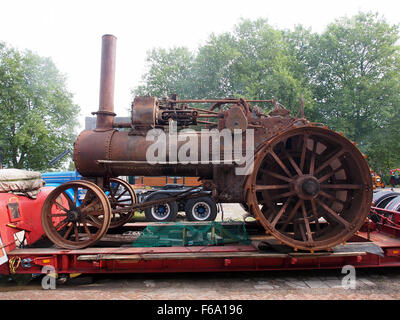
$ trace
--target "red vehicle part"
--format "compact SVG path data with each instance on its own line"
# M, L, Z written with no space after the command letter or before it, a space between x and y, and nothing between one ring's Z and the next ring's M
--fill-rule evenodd
M400 238L400 212L374 207L372 207L371 210L372 217L374 217L373 221L376 229L386 233Z
M263 234L257 234L252 236L253 243L260 241L266 241L274 246L280 246L287 251L271 250L261 250L255 245L242 245L177 247L154 247L148 248L126 247L93 247L74 250L60 249L54 247L15 249L8 253L11 263L0 265L0 274L7 274L11 271L18 274L41 273L43 266L53 266L57 274L86 273L139 273L184 272L249 271L276 270L329 269L341 268L345 265L352 265L357 268L380 267L400 267L400 237L396 226L391 224L378 222L374 223L369 220L363 227L361 232L352 237L346 245L341 245L341 250L337 250L312 253L305 251L296 251L281 244L274 238ZM370 246L378 248L379 252L372 252L364 248ZM372 208L371 212L374 216L378 209ZM140 224L133 224L127 227L134 227ZM21 262L16 265L15 261Z
M43 187L35 200L28 197L20 195L16 195L11 193L0 193L0 235L3 249L7 253L15 249L19 241L23 241L25 236L26 244L29 245L34 243L44 236L44 232L41 221L41 212L42 206L49 193L55 188L53 187ZM66 203L64 196L58 201L63 201L60 203ZM21 236L17 233L23 231L24 235ZM17 234L18 239L15 238L15 234Z

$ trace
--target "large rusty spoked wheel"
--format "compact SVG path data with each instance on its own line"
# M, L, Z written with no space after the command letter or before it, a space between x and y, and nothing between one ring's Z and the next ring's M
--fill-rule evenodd
M109 178L107 182L104 187L104 191L108 198L112 209L111 216L111 222L109 228L116 228L123 225L131 220L135 210L128 208L137 203L137 198L134 190L129 183L121 179L117 178ZM101 225L103 216L92 216L91 218L93 223L96 225Z
M257 152L254 162L254 169L246 183L247 201L251 212L267 231L282 242L297 249L308 250L327 250L338 244L347 240L361 227L369 213L372 197L372 185L369 168L363 156L355 146L349 140L334 132L324 128L311 126L292 129L281 134L271 140Z
M109 227L111 218L111 207L106 195L97 185L87 181L80 180L65 183L56 188L49 194L44 203L42 208L41 217L43 229L50 240L55 244L60 247L68 249L81 249L93 245L100 240L102 236L106 233ZM91 218L102 216L101 224L95 225Z

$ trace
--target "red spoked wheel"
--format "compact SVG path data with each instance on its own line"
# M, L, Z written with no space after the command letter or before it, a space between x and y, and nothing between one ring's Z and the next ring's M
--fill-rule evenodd
M311 250L325 250L349 239L364 223L369 213L372 197L372 183L368 165L363 156L353 143L339 134L324 128L311 126L292 129L281 134L271 140L257 152L254 162L254 169L247 181L246 188L246 195L251 214L263 225L265 229L282 242L296 249Z
M96 244L107 231L109 227L111 219L111 207L107 197L103 191L96 184L86 181L80 180L65 183L54 189L47 197L43 205L41 214L42 226L47 236L53 243L62 248L71 249L80 249ZM93 224L92 217L102 217L100 224Z

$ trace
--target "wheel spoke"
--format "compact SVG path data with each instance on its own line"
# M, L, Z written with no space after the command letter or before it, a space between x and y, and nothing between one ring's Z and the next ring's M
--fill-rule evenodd
M325 181L330 177L340 171L344 169L343 168L341 165L340 167L328 173L322 177L318 179L318 182L321 183Z
M91 202L91 203L86 206L82 208L82 206L80 206L81 212L83 213L87 213L85 212L94 206L98 204L99 200L100 199L95 199L95 200Z
M292 176L289 171L285 165L281 160L272 149L270 152L270 153L272 156L282 169L287 175L288 177L292 177Z
M279 174L269 171L268 171L265 169L260 169L261 172L265 173L265 174L276 178L287 182L290 182L294 179L289 178Z
M57 231L61 230L64 226L68 224L68 223L67 219L65 219L60 222L54 227Z
M56 201L53 203L63 211L68 212L69 210L64 207Z
M300 171L300 169L289 153L285 151L285 154L289 161L292 166L295 170L298 175L302 175L303 173L301 169Z
M54 217L66 217L67 215L67 213L61 213L63 214L57 213L51 213L51 216Z
M270 200L275 200L285 198L296 194L296 192L294 191L290 191L285 193L279 194L270 198Z
M64 191L64 192L61 193L66 199L70 208L74 207L73 206L73 202L68 194Z
M97 211L93 211L86 213L88 217L89 216L99 216L104 215L104 211L100 210L100 212L98 209Z
M111 200L117 201L115 198L115 193L113 191L112 182L110 182L109 189L111 198L113 199ZM118 190L118 188L115 189Z
M303 142L301 157L300 164L300 169L303 173L304 169L305 160L307 145L308 135L304 135Z
M303 225L298 222L297 224L300 231L301 237L302 235L303 242L307 243L308 242L307 239L304 229Z
M338 152L326 161L318 168L317 169L314 173L315 175L319 173L322 170L332 163L332 162L338 158L342 155L343 155L345 151L343 150L341 150Z
M76 185L74 188L74 198L73 202L76 207L76 205L78 197L78 188Z
M280 229L282 231L284 231L289 223L293 218L295 214L301 205L303 201L304 200L300 199L290 213L287 219Z
M63 237L65 239L67 239L72 230L73 226L72 222L70 226L71 227L69 227Z
M73 225L75 237L75 241L78 242L79 240L79 235L77 226L74 222Z
M290 185L288 184L283 184L281 185L256 185L255 187L255 191L268 190L286 189L290 187Z
M310 164L309 173L310 175L314 175L314 171L315 165L316 155L314 151L313 152L311 156Z
M314 199L311 199L312 210L315 221L317 231L319 232L320 230L319 217L317 212L316 205Z
M91 190L87 190L84 197L81 202L81 206L84 205L88 204L87 203L90 199Z
M82 221L85 232L87 233L89 238L93 237L92 236L92 235L87 225L87 224L86 220L84 220Z
M314 242L312 236L311 230L309 222L307 215L307 211L306 210L304 200L301 205L302 207L303 217L307 233L308 241L310 244Z
M315 199L316 202L323 207L326 211L327 212L338 222L345 226L346 229L349 229L350 225L350 223L344 219L340 216L339 216L337 212L334 211L321 201L320 201L317 199Z
M267 205L270 210L272 210L273 214L276 215L277 213L277 211L274 204L272 202L270 197L266 194L264 194L265 198L263 196L263 200L265 200ZM266 206L263 206L263 210L264 210Z
M123 194L124 195L127 191L128 193L128 189L124 189L126 190L120 194L116 199L117 200L119 200Z
M353 184L321 184L320 187L322 189L361 189L362 187L361 185Z
M315 166L316 156L317 143L314 139L313 141L313 148L310 161L309 173L310 175L314 175Z
M290 197L285 203L280 210L271 223L272 227L275 227L276 224L280 219L284 213L286 209L290 202L291 202L292 198Z
M319 191L319 195L320 195L334 201L338 202L342 204L345 204L345 201L339 199L321 190Z

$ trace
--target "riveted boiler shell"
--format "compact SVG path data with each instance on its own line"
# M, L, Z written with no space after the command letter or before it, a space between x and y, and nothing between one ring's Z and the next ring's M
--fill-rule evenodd
M166 134L166 162L161 162L154 164L150 163L146 155L149 148L154 142L141 135L131 135L127 132L114 130L102 131L91 131L85 130L78 137L74 145L74 160L77 171L83 176L89 177L104 176L137 175L153 176L176 175L210 177L212 176L212 166L208 163L200 164L201 149L200 136L196 133L196 138L193 142L189 139L182 141L178 141L170 140ZM182 163L179 159L180 148L193 150L197 149L195 163ZM107 164L100 162L105 160L109 162ZM169 146L177 146L172 148L170 153Z

